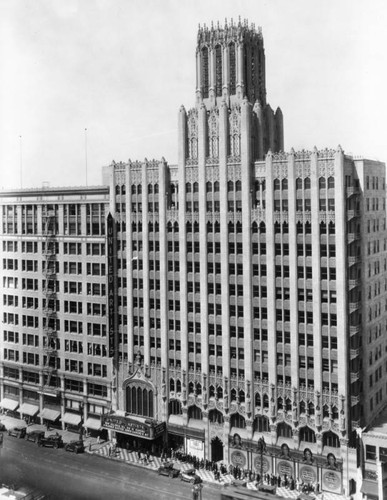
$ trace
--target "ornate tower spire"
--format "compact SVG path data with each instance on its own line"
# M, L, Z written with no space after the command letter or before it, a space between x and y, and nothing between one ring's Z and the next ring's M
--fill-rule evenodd
M254 25L249 26L247 19L242 22L240 16L237 24L232 19L229 25L226 18L224 28L217 23L216 28L212 22L210 30L206 26L198 28L197 47L196 51L197 65L196 91L198 103L204 99L205 105L214 104L226 98L229 102L240 101L245 97L252 103L258 100L263 107L266 103L265 68L265 58L262 33L261 28L256 29Z

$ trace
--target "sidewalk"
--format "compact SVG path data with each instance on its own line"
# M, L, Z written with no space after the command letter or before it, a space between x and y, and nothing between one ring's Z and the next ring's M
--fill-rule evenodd
M86 453L93 454L107 459L119 461L132 465L142 467L156 471L161 466L162 462L161 457L151 456L148 464L138 457L138 453L134 451L129 451L125 449L117 447L115 455L109 455L109 451L111 447L112 443L108 441L98 443L97 438L85 436L83 439ZM0 415L0 422L6 426L7 430L14 427L27 427L27 433L37 430L44 430L47 435L57 432L62 436L64 443L77 440L79 439L79 434L71 431L56 429L52 429L47 432L46 426L39 424L31 424L27 426L26 421L3 415ZM234 478L229 474L221 475L219 481L215 480L213 472L203 469L197 469L196 474L202 479L203 483L207 483L215 485L222 486L233 483ZM299 491L280 487L276 492L278 496L291 499L296 499L299 495ZM173 460L176 468L182 471L193 468L191 464L177 460ZM342 500L345 496L324 492L324 500ZM245 486L251 490L258 490L254 482L250 482ZM145 456L142 452L141 457Z

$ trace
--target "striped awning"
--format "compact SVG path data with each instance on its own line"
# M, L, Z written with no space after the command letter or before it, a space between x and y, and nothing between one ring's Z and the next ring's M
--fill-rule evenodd
M34 405L26 403L23 403L20 407L19 412L24 415L35 416L39 411L39 406Z
M84 423L84 427L87 428L96 430L100 430L101 428L101 423L100 419L94 418L87 418L86 422Z
M63 417L62 418L62 422L66 423L70 425L78 426L80 424L81 420L81 416L77 414L69 413L65 413Z
M39 417L40 417L47 420L53 421L57 420L60 416L61 415L60 411L58 411L51 409L45 408L40 412Z
M5 398L1 400L0 405L3 408L11 411L15 411L18 406L19 406L19 402L8 398Z

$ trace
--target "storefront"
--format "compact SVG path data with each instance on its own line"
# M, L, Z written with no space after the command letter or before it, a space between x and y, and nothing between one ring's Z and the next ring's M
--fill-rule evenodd
M197 419L190 419L188 427L183 425L182 416L172 415L169 418L167 430L168 430L168 448L172 448L174 450L178 450L196 457L199 459L205 459L205 422Z
M117 439L117 444L121 447L143 451L148 451L153 454L160 453L164 445L165 433L165 422L157 422L152 419L139 417L127 417L114 413L116 414L102 415L101 420L102 428L113 432L113 438Z
M19 402L15 400L9 398L5 398L0 402L0 406L2 409L3 413L5 413L10 416L18 418L19 416L16 411L19 406Z
M50 426L58 428L60 427L59 419L62 413L58 410L46 408L44 408L38 415L41 419L42 424L44 424L49 428Z
M22 418L26 420L27 424L36 422L36 417L39 412L39 406L28 403L23 403L20 407L19 412Z
M74 431L79 431L81 420L81 416L77 413L65 412L62 418L62 421L65 425L67 430Z
M107 430L102 428L101 422L101 418L97 418L89 417L85 420L84 427L87 434L91 434L90 435L95 437L99 436L101 439L106 440L107 438Z

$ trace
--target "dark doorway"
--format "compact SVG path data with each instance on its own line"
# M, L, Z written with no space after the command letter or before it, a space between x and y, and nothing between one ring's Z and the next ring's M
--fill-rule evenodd
M223 459L223 444L221 440L217 437L215 437L211 442L211 457L212 461L216 462L224 460Z

